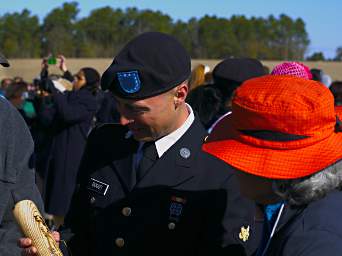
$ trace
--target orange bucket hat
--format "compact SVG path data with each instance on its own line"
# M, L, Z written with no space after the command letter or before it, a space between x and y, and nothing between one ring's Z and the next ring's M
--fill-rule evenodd
M316 173L342 159L342 130L338 123L334 107L334 98L330 91L321 83L292 76L269 75L248 80L237 90L232 103L232 113L219 122L203 146L203 150L217 157L237 169L255 175L275 179L291 179L303 177Z

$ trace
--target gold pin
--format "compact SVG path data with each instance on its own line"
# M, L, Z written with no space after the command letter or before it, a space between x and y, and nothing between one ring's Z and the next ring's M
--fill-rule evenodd
M249 238L249 234L250 228L248 225L246 229L243 225L241 228L241 230L239 234L239 238L244 242L246 242Z

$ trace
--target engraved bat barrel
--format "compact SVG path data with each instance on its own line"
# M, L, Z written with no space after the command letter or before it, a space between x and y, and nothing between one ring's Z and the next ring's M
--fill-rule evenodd
M58 246L44 220L35 204L30 200L23 200L15 204L13 212L16 220L25 236L32 240L32 245L37 248L37 255L40 256L63 256L63 255Z

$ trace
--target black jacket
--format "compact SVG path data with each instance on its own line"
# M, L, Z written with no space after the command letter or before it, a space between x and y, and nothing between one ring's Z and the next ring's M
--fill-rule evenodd
M254 251L258 238L254 236L254 204L240 196L237 182L232 170L225 163L200 150L206 133L197 118L185 134L160 158L139 183L134 184L135 176L132 167L133 156L139 143L132 138L127 138L127 129L119 125L104 125L95 129L89 137L80 170L82 183L76 197L68 221L74 235L69 244L74 256L81 255L218 255L225 251L225 255L244 255L244 249L249 254ZM245 241L239 236L242 229L250 231ZM181 150L187 149L191 153L188 158L182 157Z
M53 104L46 108L41 116L44 118L46 123L50 122L53 136L51 149L46 180L45 201L46 211L51 214L64 216L68 210L75 187L76 183L77 174L86 142L87 135L90 129L92 120L96 112L97 108L96 98L91 91L86 88L81 88L80 90L60 93L53 87Z
M294 208L286 206L280 220L273 238L265 255L270 256L338 256L342 255L342 224L341 220L342 206L342 192L338 191L332 191L327 196L304 207Z

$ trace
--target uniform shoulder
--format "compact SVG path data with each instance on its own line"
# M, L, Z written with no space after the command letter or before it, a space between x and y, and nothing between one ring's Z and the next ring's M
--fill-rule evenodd
M90 171L96 170L105 166L111 163L115 160L120 159L126 157L130 152L129 150L130 146L129 142L132 140L125 139L125 135L127 132L127 128L117 124L104 124L95 127L88 136L86 146L83 154L82 159L80 166L80 172L86 174Z
M93 128L89 134L87 140L89 145L93 143L98 144L109 144L113 142L122 141L126 138L126 134L128 133L128 128L119 124L100 124Z
M203 160L203 167L204 167L210 172L212 176L215 176L222 179L226 179L230 177L235 173L234 169L223 161L210 154L206 152L201 149L199 160L200 158L202 162Z

